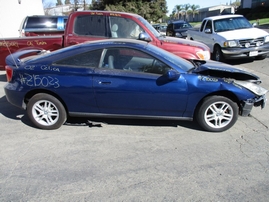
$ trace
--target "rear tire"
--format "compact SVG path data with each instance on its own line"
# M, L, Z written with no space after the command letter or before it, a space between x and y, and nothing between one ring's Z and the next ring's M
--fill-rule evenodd
M40 94L37 94L32 97L27 105L27 112L28 116L35 126L42 129L51 130L60 128L66 120L67 116L65 108L59 100L51 95L43 93L38 93Z
M225 97L221 96L212 96L204 99L198 109L196 113L196 117L197 121L202 128L208 131L213 132L222 132L230 128L234 125L237 120L238 116L238 107L236 103L229 99Z

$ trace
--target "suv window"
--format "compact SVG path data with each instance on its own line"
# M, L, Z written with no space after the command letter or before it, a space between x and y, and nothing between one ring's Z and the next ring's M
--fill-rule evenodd
M136 22L131 19L126 18L116 17L112 16L114 17L110 17L111 35L112 37L125 38L131 38L138 39L139 34L142 32L143 32L143 30Z
M75 21L75 23L74 32L79 35L100 36L104 37L107 35L106 26L105 27L106 23L105 16L91 15L81 15L83 16L78 16Z
M27 16L22 22L20 26L19 31L20 36L28 36L43 35L47 35L62 34L64 31L68 16Z
M47 17L49 18L31 17L29 19L28 17L27 23L25 27L26 29L41 28L55 28L56 30L57 26L57 18L51 18Z
M189 23L185 22L181 22L179 23L175 23L174 25L174 29L180 29L191 28L192 27Z

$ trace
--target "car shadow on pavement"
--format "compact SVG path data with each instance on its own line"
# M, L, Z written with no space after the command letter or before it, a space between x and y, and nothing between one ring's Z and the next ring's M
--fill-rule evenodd
M255 61L255 59L251 58L246 58L244 59L240 59L228 60L224 63L226 63L230 65L239 65L249 63L251 63Z
M30 127L34 127L34 126L30 120L27 116L26 114L25 116L26 111L17 107L16 107L12 105L7 101L6 96L2 96L4 97L0 98L0 114L1 114L5 117L9 119L17 120L21 120L24 124L30 126Z
M186 121L163 120L141 119L127 119L97 118L89 118L71 117L73 118L68 118L68 119L64 125L71 126L86 126L91 128L94 127L102 127L103 124L113 125L117 125L144 126L168 127L182 127L200 131L202 130L196 122ZM21 122L28 126L34 128L38 128L34 126L34 125L30 120L26 114L26 111L12 105L7 101L6 96L3 96L0 100L0 114L9 119L17 120L21 120Z
M118 119L108 118L81 118L71 117L73 118L69 118L65 124L65 125L72 126L87 126L91 128L92 127L102 127L102 124L115 125L122 125L137 126L166 127L182 127L200 131L202 131L202 127L199 127L198 123L190 121L183 121L167 120L139 119L122 119L116 118Z
M250 58L245 58L243 59L237 59L231 60L227 60L225 63L232 65L239 65L249 63L253 63L251 62L263 60L265 59ZM269 54L268 54L266 58L269 58Z

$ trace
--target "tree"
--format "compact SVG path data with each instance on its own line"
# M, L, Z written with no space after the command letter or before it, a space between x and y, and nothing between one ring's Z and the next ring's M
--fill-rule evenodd
M241 3L241 1L239 0L236 0L236 1L229 4L235 7L235 9L236 9L240 7Z
M71 4L70 0L65 0L65 5Z
M46 8L44 9L50 8L55 6L55 4L48 0L42 0L43 7Z
M102 0L100 1L96 0L92 0L92 4L89 9L96 10L105 10L118 11L129 12L138 14L142 16L149 21L153 21L155 22L162 18L166 15L167 11L167 7L166 0L114 0Z
M187 20L188 18L188 11L190 7L190 4L184 4L183 6L183 10L184 20Z
M198 5L194 5L194 4L190 6L190 14L192 14L193 20L194 22L195 14L198 14L199 13L198 9L201 7Z
M62 1L61 0L57 0L56 6L63 5Z
M179 15L180 16L183 9L183 5L175 5L174 9L175 13L175 16L176 14L178 19L179 19Z

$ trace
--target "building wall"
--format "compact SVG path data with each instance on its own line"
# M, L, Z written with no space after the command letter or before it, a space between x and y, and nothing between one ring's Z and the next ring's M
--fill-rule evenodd
M0 0L0 38L19 37L19 33L18 30L22 21L26 15L44 15L42 0Z
M219 5L220 6L216 6L204 8L198 10L199 12L200 13L196 14L194 20L190 19L190 21L194 21L198 22L203 20L204 18L208 17L215 16L223 14L231 13L234 14L235 12L234 8L233 6Z

